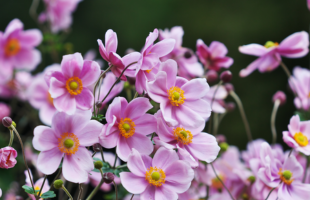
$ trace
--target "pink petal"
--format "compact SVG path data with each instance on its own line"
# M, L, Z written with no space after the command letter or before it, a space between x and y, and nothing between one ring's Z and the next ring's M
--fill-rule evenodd
M184 104L182 106L192 110L193 111L201 116L205 120L210 117L211 113L211 109L210 104L209 102L203 99L199 99L191 101L186 99ZM213 102L212 106L214 106L215 102ZM203 108L205 109L200 109Z
M149 138L144 135L138 133L134 133L134 135L133 136L126 139L128 141L126 141L130 150L134 148L135 149L139 152L146 155L150 155L154 149L153 144ZM128 156L130 152L129 150L128 154Z
M18 19L13 19L7 26L5 30L4 34L7 36L13 32L17 30L22 30L23 28L23 23Z
M46 70L45 75L44 73L44 78L49 88L50 86L50 81L53 76L55 78L59 81L63 83L63 85L65 85L67 80L66 79L63 75L62 72L58 71L50 70Z
M120 137L119 133L114 133L107 135L106 134L106 130L107 126L106 124L103 128L103 129L99 136L99 143L105 148L109 148L107 149L114 148L116 146Z
M161 68L160 70L166 72L167 76L166 84L167 84L166 88L170 89L171 87L175 86L176 77L177 73L177 65L176 61L170 59L162 63ZM157 75L156 78L158 77Z
M130 171L136 176L142 177L145 178L145 174L147 170L147 169L144 163L140 154L137 150L133 148L132 151L129 156L128 159L127 165Z
M157 125L158 123L157 128L158 128L156 132L159 138L165 142L169 142L173 140L174 140L173 131L173 129L168 127L163 119L163 118L159 117L161 118L157 118Z
M157 131L157 126L156 119L153 115L149 114L145 114L140 117L140 118L135 120L134 122L136 126L135 127L135 132L136 132L143 135L147 135Z
M221 57L225 57L225 56L228 52L228 51L226 47L223 43L217 41L213 41L213 43L212 41L209 47L209 49L211 53L212 58Z
M52 149L47 151L43 151L39 154L37 162L37 168L43 173L49 175L55 172L58 168L63 156L63 153L58 149L60 148L56 147Z
M99 50L100 54L104 60L109 61L109 56L101 40L99 38L97 41L99 46Z
M31 30L27 30L20 33L19 40L21 46L26 47L28 48L37 46L41 43L42 39L42 33L37 29L29 29Z
M81 73L79 74L79 78L80 78L83 84L83 88L84 87L91 85L96 82L100 75L100 67L98 63L94 61L84 61L83 67Z
M116 116L118 118L122 118L123 116L123 114L128 104L126 99L123 97L116 97L111 104L110 104L108 109L106 113L106 119L108 123L111 123L113 120L113 116Z
M261 63L265 58L264 56L263 56L259 58L254 61L244 69L243 69L239 72L239 76L241 77L245 77L247 76L257 69L258 69L258 68Z
M169 126L175 126L179 124L179 122L175 119L173 119L172 114L174 108L173 107L170 102L171 101L168 101L161 103L160 106L161 111L163 115L163 117L166 122Z
M278 67L281 61L281 58L279 54L277 53L271 53L264 56L264 58L259 65L258 69L261 73L266 72L272 71L273 70L277 67Z
M158 38L158 30L156 29L154 29L154 31L149 33L149 35L146 39L146 42L144 48L142 49L142 53L143 52L152 45L153 45L154 41Z
M154 156L152 163L152 166L155 167L155 166L162 169L165 173L166 171L166 170L170 165L171 164L176 161L179 160L178 156L174 150L163 148L165 147L160 147L162 148L159 148ZM167 173L166 176L168 175Z
M259 57L262 56L268 52L266 48L263 46L259 44L250 44L248 45L244 45L239 47L239 50L241 53L250 55L259 56Z
M83 88L80 94L79 94L75 96L76 104L77 108L78 108L82 110L90 110L88 109L92 108L94 100L93 93L87 88L83 87Z
M288 170L292 172L293 176L294 179L297 180L302 177L303 177L304 173L304 171L302 165L299 163L294 155L292 155L287 158L286 159L283 165L283 166L282 170L285 171L283 170Z
M39 50L35 49L21 49L16 56L12 59L14 59L14 64L17 69L25 69L30 71L35 69L35 68L41 61L41 54Z
M126 162L128 159L128 157L132 150L129 146L127 142L127 139L125 137L121 136L120 137L120 138L117 144L116 150L118 157L122 160ZM135 148L134 146L133 148Z
M79 77L80 74L82 70L83 66L83 58L81 54L79 53L74 53L76 54L72 54L63 56L63 58L61 64L61 69L63 73L63 74L67 79L73 77Z
M188 80L182 77L176 77L176 79L175 86L180 88L185 84L189 81Z
M87 122L86 126L85 126L77 132L76 133L77 137L79 138L79 142L81 146L90 146L94 144L99 142L99 135L102 130L103 126L101 123L95 120L92 120Z
M143 71L142 70L138 70L140 71L136 74L136 80L135 84L136 90L139 94L142 94L145 89L146 91L146 88L147 80L145 75Z
M141 55L142 54L138 52L134 52L129 54L128 54L123 57L122 59L125 66L126 68L128 65L132 64L132 65L128 68L135 69L137 64L134 64L131 63L138 62L139 58L140 60Z
M158 55L154 53L151 53L147 54L147 55L143 57L143 61L142 65L140 69L143 70L150 70L158 65L160 65L160 61Z
M296 115L292 117L291 116L290 123L288 126L288 128L291 134L294 135L300 131L300 119L298 115Z
M49 93L50 93L52 98L57 98L66 94L69 94L63 82L62 82L58 80L54 77L53 76L50 80L50 84Z
M182 105L178 107L173 107L174 111L173 109L172 113L175 113L176 120L186 128L192 129L190 128L194 128L193 129L200 127L202 123L203 125L205 122L205 120L197 113L190 108Z
M54 99L53 102L56 109L61 112L64 112L70 115L74 114L74 113L76 109L76 101L75 97L71 95L68 93L65 94L59 97Z
M297 58L305 56L309 51L308 46L309 48L309 36L307 32L303 31L299 32L297 32L289 36L281 42L278 48L278 52L283 56L290 58Z
M158 55L158 57L162 57L166 55L172 51L174 47L175 44L175 40L173 39L165 39L155 44L150 50L153 54L154 53Z
M113 30L109 29L106 33L105 36L105 40L106 50L108 53L112 52L116 52L117 46L118 46L118 42L117 35Z
M209 90L210 88L205 78L196 78L184 84L181 88L184 92L184 95L186 99L185 101L190 100L196 100L205 96Z
M156 75L156 79L153 81L151 81L146 84L147 88L147 92L151 99L158 103L163 103L168 100L167 87L167 83L166 85L167 79L167 74L164 72L160 72Z
M47 151L52 149L56 147L58 147L58 140L54 132L50 127L42 126L37 126L34 130L33 146L36 150L41 151Z
M152 185L148 185L146 189L145 189L143 193L141 193L140 198L142 200L155 200L155 193L156 187Z
M278 191L278 195L279 199L284 200L303 200L308 198L309 196L310 184L304 184L300 182L296 181L297 182L293 181L294 182L290 185L289 186L283 183L280 186Z
M48 105L44 105L39 111L39 117L41 121L45 124L50 126L51 125L53 116L56 112L57 111L55 107L53 106Z
M133 120L134 121L139 118L143 115L149 110L153 107L150 102L149 99L141 97L137 98L136 98L131 101L126 108L124 115L124 116L129 118Z
M155 199L166 200L177 200L178 198L178 194L173 191L172 191L166 186L162 186L160 187L156 187L155 192ZM190 183L189 184L190 186Z
M148 183L145 179L145 177L140 177L135 175L135 174L128 172L121 172L120 175L121 182L125 189L129 192L135 194L139 194L145 191L149 184Z

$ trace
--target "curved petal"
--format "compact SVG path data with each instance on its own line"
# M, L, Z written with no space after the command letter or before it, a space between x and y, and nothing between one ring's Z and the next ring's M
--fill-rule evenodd
M87 88L83 87L83 88L80 94L79 94L75 96L76 104L77 108L78 108L82 110L87 110L91 109L93 105L92 105L94 101L93 93Z
M147 135L157 131L157 126L156 119L153 115L149 114L144 114L138 119L134 121L135 125L135 132L136 132L143 135Z
M209 102L203 99L196 99L198 100L189 101L185 100L185 102L182 106L190 109L200 115L205 120L210 117L211 113L211 108ZM213 108L215 104L216 106L216 102L213 102L212 106Z
M281 170L285 171L283 170L288 170L292 172L293 176L292 178L296 179L294 180L302 178L304 174L304 171L302 165L299 163L294 155L292 155L288 157L285 161L283 165L283 169Z
M167 76L166 84L167 84L166 88L170 89L171 87L175 86L176 77L177 73L177 65L176 61L170 59L162 63L160 70L166 72ZM157 80L157 75L156 78Z
M173 129L167 126L163 118L159 117L158 119L157 117L157 130L156 132L159 138L165 142L169 142L175 140L174 136L173 135Z
M63 56L63 58L61 64L61 70L63 73L63 74L67 79L73 77L79 77L80 74L82 70L83 66L83 58L81 54L79 53L74 53L76 54L72 54Z
M133 52L129 54L128 54L123 57L122 58L123 62L126 67L131 64L132 65L128 68L134 69L136 68L131 66L135 66L136 65L131 63L138 62L139 58L140 60L141 54L142 53L137 52Z
M132 100L127 106L125 110L124 116L127 117L128 117L134 121L137 119L138 119L143 115L149 110L153 107L148 98L140 97Z
M152 185L148 185L146 189L145 189L143 193L141 193L140 198L140 200L153 200L153 199L155 200L155 193L156 187Z
M308 46L309 48L309 35L307 32L303 31L299 32L297 32L289 36L283 40L280 44L278 48L278 52L283 56L290 58L297 58L305 56L309 51Z
M210 89L210 88L205 78L196 78L184 84L181 88L184 92L184 95L186 99L185 101L188 100L196 100L205 96Z
M126 139L127 141L128 146L130 150L134 148L135 149L142 154L149 155L151 154L154 148L153 145L152 141L147 137L144 135L138 133L134 133L134 135L133 136ZM130 153L129 151L128 154Z
M159 56L157 57L162 57L170 53L173 49L175 44L175 40L173 39L165 39L157 43L152 47L150 51L153 53L157 54Z
M167 187L166 188L166 183L165 186L160 187L156 187L155 192L155 199L166 200L177 200L178 198L178 194L176 192L172 191ZM189 184L190 186L190 183Z
M107 125L104 125L104 126L101 133L100 132L99 139L99 143L105 148L109 148L107 149L114 148L117 144L119 140L120 136L120 134L118 133L114 133L107 135L106 134Z
M41 43L42 39L42 33L37 29L28 29L30 30L26 30L20 33L19 38L20 45L25 47L26 45L29 49L29 47L33 47L37 46Z
M102 58L108 62L109 62L109 56L106 50L104 44L103 46L102 40L98 39L97 41L98 43L100 55L102 56Z
M35 68L41 61L41 54L39 50L35 49L21 49L18 53L14 58L14 64L17 69L25 69L30 71L35 69Z
M124 161L127 162L129 154L130 154L132 150L129 146L127 142L127 139L125 137L121 136L120 135L119 140L117 144L116 151L119 158ZM133 148L135 148L134 146Z
M129 170L135 175L141 177L143 177L145 180L145 174L147 170L147 169L144 163L140 154L137 150L133 148L132 151L129 156L128 159L127 165Z
M164 72L160 72L156 75L156 79L147 83L146 84L147 88L147 92L151 99L158 103L162 103L168 100L167 87L167 74Z
M123 97L116 97L109 106L106 113L106 119L108 123L112 123L113 121L114 116L118 118L122 118L125 110L128 105L128 104L127 100Z
M81 146L90 146L94 144L99 142L99 135L102 130L103 126L104 125L95 120L91 120L87 122L86 126L85 126L77 132L76 133L77 137L79 138L79 142Z
M179 160L177 153L173 150L171 149L167 149L163 147L159 148L154 156L152 163L152 166L155 166L160 168L165 172L167 168L168 167L174 162L178 160Z
M244 69L243 69L239 72L239 76L241 77L245 77L247 76L257 69L258 69L258 68L262 61L263 62L265 58L266 57L262 56L251 63Z
M71 95L68 93L65 94L54 99L53 102L56 109L61 112L64 112L70 115L74 114L74 113L76 110L76 101L75 97Z
M204 124L205 122L201 115L194 111L190 108L186 106L182 106L182 105L179 107L173 107L175 114L176 120L186 128L193 129L195 129L201 126L201 124Z
M244 54L252 55L257 56L262 56L268 52L266 48L263 46L259 44L250 44L248 45L244 45L239 47L239 51Z
M68 94L68 92L66 88L64 83L58 80L54 77L51 77L50 81L50 85L49 92L52 98L54 99L66 94Z
M85 87L91 85L96 82L100 75L100 67L98 63L94 61L85 60L87 61L84 61L82 70L80 74L79 73L79 77L81 80L84 88Z
M37 168L43 173L49 175L55 172L58 168L63 156L63 153L58 149L60 148L56 147L52 149L47 151L43 151L39 154L37 162Z
M145 191L145 190L149 184L148 183L145 179L145 177L136 176L135 174L128 172L121 172L120 175L121 182L125 189L131 193L134 194L140 194Z
M107 53L114 52L116 52L118 44L117 34L111 29L110 29L106 32L105 37L105 41L106 49Z
M209 47L210 52L211 50L211 54L212 58L221 57L225 57L225 56L228 52L228 51L226 47L223 43L217 41L213 41L213 43L212 41Z
M34 136L33 141L32 143L34 148L39 151L47 151L52 149L56 147L58 147L58 140L55 134L53 129L49 127L45 126L37 126L34 130Z
M146 88L147 82L148 84L146 77L144 73L145 72L141 70L140 69L136 75L136 79L135 83L136 91L140 94L142 94L144 90L148 90Z

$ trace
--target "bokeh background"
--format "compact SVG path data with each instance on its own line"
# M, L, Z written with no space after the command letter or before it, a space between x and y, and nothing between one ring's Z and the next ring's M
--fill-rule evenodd
M270 117L273 105L271 100L274 93L278 90L283 90L287 95L287 103L279 109L276 122L278 134L278 142L282 143L282 131L286 130L290 118L294 113L293 95L288 88L287 78L283 70L279 68L269 73L261 74L257 71L245 78L239 78L239 71L256 58L239 53L238 46L253 43L265 44L269 40L279 42L292 33L303 30L309 31L310 13L306 4L306 0L217 0L197 0L193 1L181 0L128 0L85 0L79 4L73 16L74 20L70 32L67 36L65 42L70 47L70 51L84 53L91 49L95 49L99 56L97 39L104 39L105 32L109 29L113 29L117 33L119 43L117 52L122 56L129 47L139 51L143 46L147 35L156 28L161 29L170 28L177 25L182 26L185 32L183 39L183 46L196 50L196 42L200 37L208 46L214 39L225 44L229 51L227 55L235 60L230 69L233 74L232 82L235 86L235 90L242 100L254 138L264 138L271 143ZM0 0L0 30L3 31L9 22L14 18L18 18L24 23L25 29L38 28L37 23L28 15L32 0L14 0L10 1ZM246 148L247 138L239 111L237 109L225 116L219 128L219 133L226 136L229 144L238 146L241 150ZM23 125L21 132L26 141L30 140L35 126L40 125L36 112L31 111L26 103L14 102L15 107L20 111L11 115L17 119L17 123ZM5 191L13 180L24 181L21 156L19 156L19 166L8 170L0 169L0 187ZM309 68L309 55L299 59L282 59L291 71L296 66ZM7 145L9 132L1 126L0 133L0 148ZM53 63L49 54L43 54L43 62L34 73L41 71L48 65ZM39 14L43 8L41 2L38 10ZM15 141L15 146L20 145ZM228 101L234 100L228 97Z

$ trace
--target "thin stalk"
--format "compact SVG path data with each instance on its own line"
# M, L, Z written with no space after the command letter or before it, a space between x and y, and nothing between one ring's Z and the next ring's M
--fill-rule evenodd
M281 61L280 64L283 69L288 77L289 79L291 76L291 74L289 70L285 64Z
M105 161L104 156L102 148L100 149L102 160L104 163Z
M92 155L93 158L97 152L94 152Z
M37 21L37 12L36 14L37 8L38 6L40 1L38 0L33 0L29 11L30 16L36 21Z
M207 192L206 190L207 195L206 196L206 200L210 199L209 198L209 186L208 185L206 186Z
M115 154L115 158L113 167L115 170L116 162L118 157L116 151Z
M118 78L114 83L107 94L106 95L101 102L103 102L108 96L112 90L113 88L120 79L125 71L132 65L138 62L134 62L130 64L122 71L122 72Z
M293 151L293 149L291 149L291 151L289 153L288 157L290 157Z
M233 91L229 91L231 92L229 94L233 97L237 104L239 108L240 113L245 127L247 135L249 141L252 141L252 136L249 124L244 110L243 105L240 99L237 94Z
M132 92L130 88L128 88L127 90L126 88L126 93L128 102L132 100Z
M21 139L19 134L13 125L11 125L10 128L13 129L13 130L18 138L21 146L22 150L23 157L26 168L27 169L30 180L33 190L34 192L35 190L34 185L30 171L30 170L27 163L25 156L24 148L23 143Z
M213 135L216 136L218 131L219 123L219 118L218 113L214 113L213 118L214 118L213 122L214 121L213 125L214 123L213 131Z
M45 175L42 185L39 192L37 196L39 196L40 197L43 187L47 178L47 175Z
M102 169L99 169L101 173L102 178L98 185L96 187L87 198L86 200L91 200L100 188L103 183L104 183L104 180L103 175L104 177Z
M271 116L271 123L272 139L273 137L272 142L272 144L275 144L276 143L277 135L275 123L277 111L279 107L280 103L280 101L281 100L277 99L274 104L274 105Z
M118 200L118 197L117 186L114 180L113 179L113 183L115 188L115 192L116 200Z
M134 99L138 97L138 92L136 92L133 98Z
M83 193L83 188L82 184L79 184L79 193L77 199L78 200L80 200Z
M73 197L71 195L65 187L63 184L62 188L67 195L70 199L71 200L73 200Z
M132 195L130 200L132 200L134 196L134 194Z
M225 115L226 117L227 112L223 112L225 113L219 115L219 120L218 124L220 124L224 117Z
M235 200L230 192L226 186L217 174L213 165L213 163L210 163L211 166L215 175L216 175L217 179L220 180L220 181L229 194L232 200Z
M272 188L265 200L268 200L269 196L270 196L274 189L275 189L277 188Z
M122 165L118 166L117 165L116 169L124 168L127 167L127 164Z
M151 141L153 141L153 140L155 133L156 132L153 132L151 137Z
M11 129L10 132L10 140L8 146L12 146L14 138L14 133Z
M221 86L223 82L221 80L217 85L217 86L213 95L210 106L212 110L213 101L214 103L215 96L220 86L220 84ZM212 111L211 114L209 118L209 122L208 133L211 134L212 128Z
M60 175L62 171L62 168L60 168L56 176L53 181L53 182L51 183L53 183L57 180ZM53 185L53 184L51 184L50 189L48 190L52 190L54 186Z

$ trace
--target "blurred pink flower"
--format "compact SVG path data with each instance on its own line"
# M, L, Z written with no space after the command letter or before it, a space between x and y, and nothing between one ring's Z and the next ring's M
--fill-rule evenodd
M128 103L126 99L122 97L116 97L110 105L106 113L106 119L107 123L105 127L100 135L99 140L101 145L106 148L114 148L116 145L116 150L117 154L122 161L127 161L132 148L134 148L138 151L145 154L151 154L153 150L153 145L151 140L146 136L156 131L156 120L154 116L145 113L153 107L150 102L148 98L136 98L129 103Z
M307 0L307 6L310 11L310 0Z
M151 99L160 104L160 109L163 115L165 120L169 125L174 126L181 124L184 128L193 129L197 128L203 125L206 119L210 116L211 112L210 104L202 98L209 92L209 86L205 78L199 78L193 79L189 81L183 78L176 76L177 72L177 63L173 60L170 59L163 63L162 62L161 71L155 76L155 80L147 83L147 92Z
M133 149L128 159L127 166L131 172L121 172L120 175L121 181L126 190L134 194L141 194L140 197L141 200L153 199L170 200L178 200L178 193L182 193L189 189L191 182L194 177L194 172L190 166L187 162L178 160L178 157L175 151L164 148L160 148L154 155L153 159L148 156L144 154L140 154L137 150Z
M10 147L5 147L0 149L0 168L8 169L9 168L13 168L16 164L17 163L16 159L17 155L17 152L14 148Z
M41 62L41 55L40 51L34 48L40 44L42 40L42 36L41 32L37 29L32 29L24 31L22 22L18 19L15 19L10 22L6 28L4 33L0 32L0 79L1 83L9 81L12 77L13 73L13 69L24 69L29 71L34 70L37 65Z
M63 59L61 63L61 71L49 71L45 73L45 79L49 87L49 93L51 94L51 98L53 98L53 103L56 109L61 112L65 112L68 114L73 114L77 109L86 110L90 109L93 105L94 97L92 92L87 87L97 81L99 77L100 73L100 67L96 62L92 61L84 61L80 53L77 53L69 55L63 56Z
M54 34L62 30L69 28L72 23L72 14L75 10L77 6L77 4L82 0L44 0L45 5L46 7L46 11L45 11L39 15L39 19L38 19L41 23L46 21L50 21L49 22L51 26L51 30Z
M210 47L209 47L200 39L198 39L197 42L196 46L197 50L196 52L201 62L207 70L212 70L219 71L221 67L222 68L229 68L233 63L233 59L229 57L225 57L228 52L228 51L226 47L223 43L217 41L213 41L210 45Z
M90 110L87 111L78 111L73 115L68 115L62 112L56 113L53 118L51 128L46 126L37 126L34 130L34 137L32 142L33 146L36 150L41 151L37 161L37 168L43 173L48 175L54 173L57 169L63 157L63 175L66 180L76 183L84 183L88 178L88 173L94 169L93 162L90 152L85 148L99 142L98 137L103 127L103 125L97 121L91 119L92 114Z
M2 191L0 187L0 197L2 197Z
M163 62L169 59L172 59L176 61L178 65L178 75L185 78L189 79L203 76L204 71L202 65L199 63L197 58L193 51L187 48L182 47L182 38L184 34L183 28L180 26L174 26L176 27L172 27L170 31L168 29L162 30L160 30L159 35L160 40L169 39L167 38L175 39L175 44L174 48L169 54L159 59Z
M34 186L35 190L40 190L42 186L44 179L45 178L42 178L38 179L35 183L34 181ZM47 179L42 189L41 194L41 195L46 192L49 191L50 187L48 180ZM31 187L32 186L31 183L29 175L27 170L25 170L24 173L26 177L26 181L25 179L26 185ZM36 200L35 196L31 194L28 194L28 195L32 200ZM33 181L33 177L31 172L30 170L30 174ZM39 199L42 200L42 198ZM38 193L37 194L38 196Z
M228 95L227 91L224 86L219 86L218 88L218 85L213 85L215 86L210 87L210 89L204 97L201 98L205 100L211 105L211 101L212 103L212 111L216 113L224 113L226 110L224 106L225 106L225 102L223 101L227 96ZM213 103L212 101L213 99Z
M0 120L2 121L3 118L7 116L10 116L11 112L11 110L9 106L7 104L0 102Z
M205 198L207 194L206 193L207 190L205 185L199 184L197 181L193 180L190 187L186 192L178 194L178 200L188 200L201 199Z
M265 72L272 71L280 65L281 61L281 56L289 58L299 58L304 56L308 54L309 48L308 50L309 42L309 36L307 32L301 31L302 32L297 32L291 35L286 38L279 44L275 42L269 41L263 46L258 44L252 44L241 46L239 48L239 52L250 55L258 56L259 58L257 59L245 68L241 70L239 74L241 77L245 77L252 73L253 71L257 69L261 72Z

